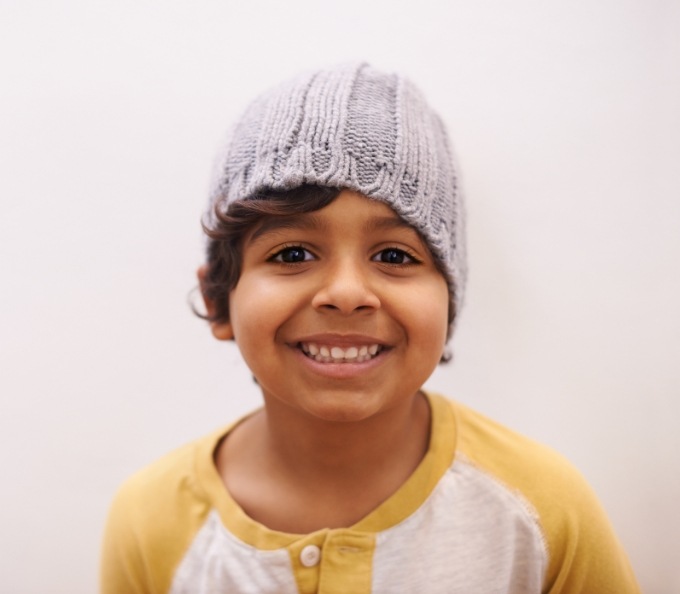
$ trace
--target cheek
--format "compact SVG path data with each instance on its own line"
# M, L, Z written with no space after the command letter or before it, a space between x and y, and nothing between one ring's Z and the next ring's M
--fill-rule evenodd
M261 278L255 275L251 276L245 275L240 280L237 286L230 294L230 318L236 336L236 340L242 350L256 342L260 349L264 341L272 341L279 327L283 324L293 308L294 292L279 282L274 282L269 278Z
M423 333L423 341L426 347L430 347L438 359L441 357L445 345L447 341L448 327L447 318L448 320L448 313L445 309L440 315L435 315L434 311L431 315L422 320L421 326L424 330Z
M412 303L413 321L414 327L419 328L418 334L421 340L437 348L441 347L445 344L448 331L449 294L446 282L442 279L437 278L430 283L423 284L417 296L416 303Z
M396 304L399 311L398 316L402 322L408 326L409 342L425 357L435 356L438 361L445 344L448 331L449 303L449 292L445 281L437 276L429 279L423 279L412 291L400 291L397 295L397 299L391 303Z

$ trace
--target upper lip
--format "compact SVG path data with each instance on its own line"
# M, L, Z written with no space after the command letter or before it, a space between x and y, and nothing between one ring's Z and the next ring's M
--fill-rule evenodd
M344 347L359 346L367 345L365 346L375 345L386 346L385 340L376 337L359 334L318 333L318 334L306 335L296 339L290 344L311 343L315 343L320 345Z

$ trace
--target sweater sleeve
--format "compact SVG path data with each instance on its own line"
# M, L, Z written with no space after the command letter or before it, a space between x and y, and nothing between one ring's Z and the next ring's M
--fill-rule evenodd
M118 491L111 506L104 533L100 571L100 594L165 594L170 590L176 569L209 514L211 507L199 484L196 468L196 459L200 455L210 460L217 433L191 443L167 455L129 478Z
M149 594L151 590L145 575L145 566L139 544L134 527L130 521L130 511L131 504L125 492L121 490L116 497L109 512L105 529L101 558L100 575L100 594Z
M562 456L550 449L510 430L459 404L453 403L459 431L459 447L472 463L493 476L524 501L534 516L544 539L548 555L548 567L544 578L543 594L639 594L640 590L626 555L616 537L604 510L583 476Z
M639 594L640 590L627 557L617 538L604 511L589 485L573 468L567 468L569 477L562 493L551 490L548 500L536 503L541 509L541 519L547 537L550 558L545 591L549 594L575 594L579 593L618 594Z

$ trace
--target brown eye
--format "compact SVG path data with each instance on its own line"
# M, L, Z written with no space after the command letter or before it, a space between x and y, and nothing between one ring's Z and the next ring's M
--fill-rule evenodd
M297 263L312 260L314 256L304 248L300 246L292 246L283 249L270 258L270 261L286 263Z
M411 264L416 262L416 260L403 250L396 248L386 248L388 249L381 250L373 259L382 263L397 265L404 264Z

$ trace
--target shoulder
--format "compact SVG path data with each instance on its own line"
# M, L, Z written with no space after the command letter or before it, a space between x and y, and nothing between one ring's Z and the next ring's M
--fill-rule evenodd
M116 494L110 509L105 530L101 570L102 590L104 594L164 591L169 585L174 569L210 511L211 505L202 483L213 478L203 476L209 471L212 459L212 452L227 429L223 429L179 448L139 471L125 481Z
M157 514L150 511L161 509L168 511L175 506L181 506L185 499L203 499L203 491L201 487L202 458L211 456L212 451L226 430L221 430L184 445L136 472L121 485L114 499L112 509L116 511L124 511L126 515L140 522L152 522Z
M456 431L457 454L462 454L470 463L491 474L503 482L528 494L532 493L534 488L541 485L541 493L549 493L550 487L562 492L565 488L571 493L575 495L582 489L590 490L580 472L563 456L552 449L505 426L460 403L449 401L454 415Z
M587 591L626 593L639 592L626 556L619 543L600 503L581 473L564 457L552 449L518 433L461 404L449 401L453 414L456 436L456 462L473 467L501 486L529 511L534 518L545 542L549 559L545 590L554 594Z

